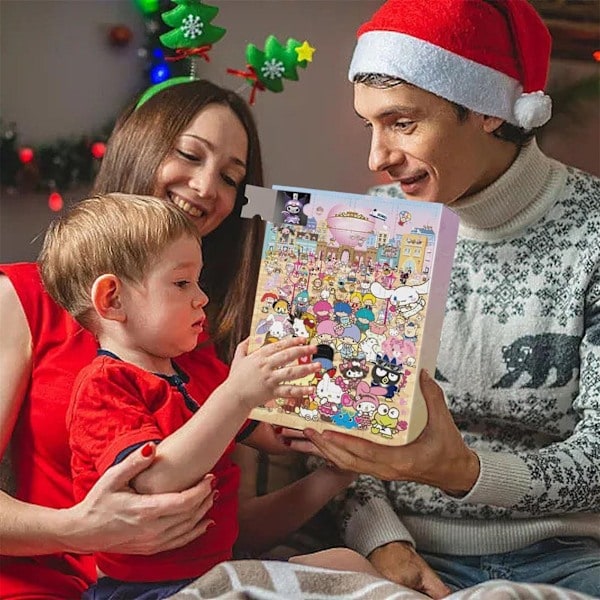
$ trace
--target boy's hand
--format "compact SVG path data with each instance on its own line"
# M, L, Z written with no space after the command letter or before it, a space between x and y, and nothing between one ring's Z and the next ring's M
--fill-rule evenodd
M318 351L315 345L306 345L306 339L291 337L262 347L248 355L249 340L247 339L238 345L232 362L230 374L226 383L233 393L249 410L277 397L300 398L314 394L314 386L304 385L295 385L291 382L315 373L321 368L319 363L313 362L298 365L298 359L309 358Z

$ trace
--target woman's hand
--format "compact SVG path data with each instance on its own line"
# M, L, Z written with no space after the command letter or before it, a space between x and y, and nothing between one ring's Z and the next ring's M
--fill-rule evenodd
M451 591L425 561L408 542L392 542L376 549L369 555L368 559L378 572L392 581L428 595L434 599L441 599L448 595Z
M288 454L292 452L289 444L281 434L284 428L263 422L260 422L255 428L250 435L241 442L244 445L266 453L278 455L283 454Z
M428 420L426 427L416 440L406 446L387 446L337 432L326 431L321 434L307 428L303 434L318 448L322 456L342 469L371 475L383 480L411 481L428 484L442 489L450 493L463 494L471 490L479 475L479 461L477 456L465 443L446 405L443 392L434 380L423 370L420 375L420 386L427 406ZM295 449L295 442L290 446Z
M67 519L64 530L65 542L71 551L82 553L103 552L149 555L183 546L203 534L213 522L203 518L214 502L213 489L215 478L209 473L198 484L183 492L148 495L139 495L128 485L132 479L151 465L155 457L155 444L148 444L145 457L140 448L120 463L108 469L97 482L82 502L64 511Z

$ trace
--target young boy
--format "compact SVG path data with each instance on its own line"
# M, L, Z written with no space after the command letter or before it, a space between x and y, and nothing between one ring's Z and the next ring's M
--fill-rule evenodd
M214 477L214 505L208 514L214 527L182 548L149 556L103 553L95 556L103 577L83 596L87 598L140 597L149 590L165 598L231 555L238 532L237 509L239 470L230 457L236 435L252 408L278 396L298 398L311 392L310 386L295 386L289 382L315 371L315 364L299 364L299 359L313 355L317 350L296 337L273 344L247 355L247 341L239 344L228 378L210 394L206 382L191 380L172 359L195 348L204 326L207 297L198 285L202 264L201 241L194 224L175 206L155 198L110 193L82 201L49 228L40 257L41 276L50 295L96 336L100 347L96 359L77 376L67 417L75 498L83 498L103 472L141 446L157 442L157 461L130 483L138 493L175 492L188 488L210 472ZM331 472L334 494L347 485L353 476ZM307 561L318 565L320 556ZM331 566L331 556L324 557L326 564Z

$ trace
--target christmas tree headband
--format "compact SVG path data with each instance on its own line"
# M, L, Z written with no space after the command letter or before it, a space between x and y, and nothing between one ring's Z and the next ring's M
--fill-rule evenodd
M226 29L213 25L212 22L219 12L219 8L205 4L199 0L171 0L178 6L161 14L162 21L173 29L160 36L160 40L163 45L175 51L174 55L166 58L167 62L190 59L191 71L189 76L174 77L153 85L143 93L136 105L136 109L165 88L196 80L195 65L195 58L199 57L210 62L209 52L214 44L225 35ZM291 38L283 46L274 35L269 35L262 51L252 43L246 46L246 70L227 69L228 73L244 78L251 88L249 104L254 104L257 90L279 92L283 91L283 79L298 80L297 67L306 68L308 62L312 62L312 56L315 50L307 41L301 42Z

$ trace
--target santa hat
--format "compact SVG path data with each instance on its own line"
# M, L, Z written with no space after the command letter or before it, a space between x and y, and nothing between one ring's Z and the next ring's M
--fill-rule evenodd
M551 100L543 91L547 81L551 44L551 37L540 17L527 0L388 0L357 32L358 39L349 70L350 81L359 73L377 73L397 78L482 114L499 117L526 130L544 125L551 117Z

